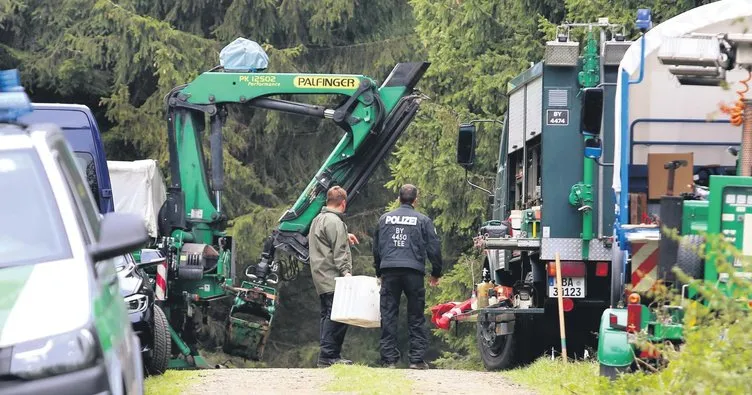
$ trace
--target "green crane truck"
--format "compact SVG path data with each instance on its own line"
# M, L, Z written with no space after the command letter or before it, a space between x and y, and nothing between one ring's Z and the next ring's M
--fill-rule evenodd
M752 21L752 3L739 1L719 1L693 9L657 25L629 49L620 64L617 97L616 137L621 143L614 153L615 172L613 186L618 198L615 227L616 249L613 265L622 268L618 289L623 292L617 304L603 312L600 322L598 352L601 375L612 378L641 364L662 365L656 344L670 344L678 348L684 342L683 305L657 299L653 289L660 284L681 293L681 299L698 298L695 287L679 280L673 271L676 266L690 276L716 286L729 297L738 297L747 305L751 296L735 295L732 276L750 276L740 259L724 256L722 261L733 262L733 270L721 270L718 254L707 241L712 236L723 238L747 257L752 253L752 195L752 101L743 98L744 89L740 90L739 100L729 119L708 119L707 115L717 112L718 103L733 101L734 93L719 86L750 79L752 66L752 35L746 33ZM647 194L647 212L658 217L658 222L634 214L646 206L633 197ZM644 31L650 27L648 10L643 12ZM668 235L667 229L679 233L679 239ZM709 300L700 298L708 306Z
M558 254L561 262L563 308L567 312L568 336L575 339L575 352L582 356L585 344L596 342L586 336L597 328L599 315L615 297L612 293L613 274L611 225L613 221L614 198L608 187L612 172L611 164L604 163L598 158L611 156L614 148L612 116L618 65L624 52L632 43L625 39L623 26L608 23L607 17L597 23L565 24L559 27L556 39L546 44L544 60L513 79L508 86L508 108L503 125L495 187L489 194L493 200L492 219L482 224L475 242L483 252L483 281L491 284L491 304L485 303L489 298L483 290L477 295L479 308L455 317L459 321L477 321L477 341L484 365L488 370L505 369L559 344L555 261ZM467 170L473 170L476 124L485 120L477 120L459 126L457 161ZM570 36L570 31L584 28L584 47Z
M414 90L430 63L398 63L381 86L368 76L343 74L264 73L269 59L258 44L241 38L233 44L247 63L231 61L201 74L191 82L174 88L166 97L169 174L165 201L158 214L159 242L156 246L166 258L150 273L155 280L157 299L168 317L173 347L170 368L207 367L205 361L200 357L197 339L218 302L230 296L234 302L224 323L227 335L223 345L227 353L258 360L262 355L278 302L277 285L293 265L308 261L307 233L311 222L324 206L326 191L337 184L348 192L348 200L352 200L413 119L424 96ZM228 219L222 207L222 192L225 188L223 162L222 129L228 104L241 104L256 108L329 119L344 131L342 138L294 204L279 220L279 225L265 243L260 261L246 270L247 279L239 281L235 259L235 240L225 232ZM277 99L273 96L292 95L336 95L343 98L337 107L331 108ZM210 142L206 159L202 142L206 133Z

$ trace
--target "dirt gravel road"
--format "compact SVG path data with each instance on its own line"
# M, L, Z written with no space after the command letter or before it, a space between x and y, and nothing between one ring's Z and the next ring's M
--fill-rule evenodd
M336 392L326 391L326 385L336 378L328 369L223 369L202 371L198 380L183 392L189 394L224 394L228 395L243 394L354 394L362 391L344 392ZM411 394L466 394L499 393L510 395L534 394L535 393L506 379L498 373L443 370L437 369L422 371L398 370L398 374L403 375L411 384ZM369 389L369 393L382 392Z
M424 371L405 371L406 377L414 382L412 394L483 394L498 393L506 395L522 395L535 393L506 379L500 373L450 370L440 370L436 369Z

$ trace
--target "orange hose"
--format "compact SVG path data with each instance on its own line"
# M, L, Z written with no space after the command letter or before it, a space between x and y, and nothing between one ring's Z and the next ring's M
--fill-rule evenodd
M743 91L742 89L735 91L739 97L733 106L727 106L723 104L720 105L720 110L730 116L730 123L734 126L740 126L742 123L742 114L744 110L745 106L744 101L744 94L749 91L749 87L748 83L752 78L752 71L748 71L748 77L740 82L743 86Z

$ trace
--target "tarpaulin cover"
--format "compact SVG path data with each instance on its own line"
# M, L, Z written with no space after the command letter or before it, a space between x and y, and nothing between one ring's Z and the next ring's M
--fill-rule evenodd
M116 212L123 212L136 214L142 216L145 222L150 237L158 237L158 211L166 199L166 187L159 169L155 160L139 160L134 162L122 161L107 161L112 185L113 198Z
M243 72L262 70L266 69L268 65L268 56L261 46L256 42L240 37L222 49L220 53L220 64L225 70L232 71L245 71Z
M454 309L459 304L456 302L449 302L441 304L432 307L430 310L432 314L431 321L437 328L442 329L448 330L450 322L448 319L442 319L444 315Z
M431 321L437 328L447 330L450 328L452 319L458 315L470 310L472 305L473 297L463 302L448 302L434 306L430 309L432 314Z

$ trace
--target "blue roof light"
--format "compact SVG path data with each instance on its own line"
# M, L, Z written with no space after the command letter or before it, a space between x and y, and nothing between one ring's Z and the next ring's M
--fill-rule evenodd
M636 24L637 28L644 32L652 28L652 22L651 13L650 9L638 9L637 13Z
M20 79L20 75L16 69L12 69L10 70L4 70L0 71L0 92L4 92L13 91L24 90L21 86Z
M20 75L15 68L10 70L4 70L0 71L0 122L16 121L22 115L33 111L32 105L20 82Z

